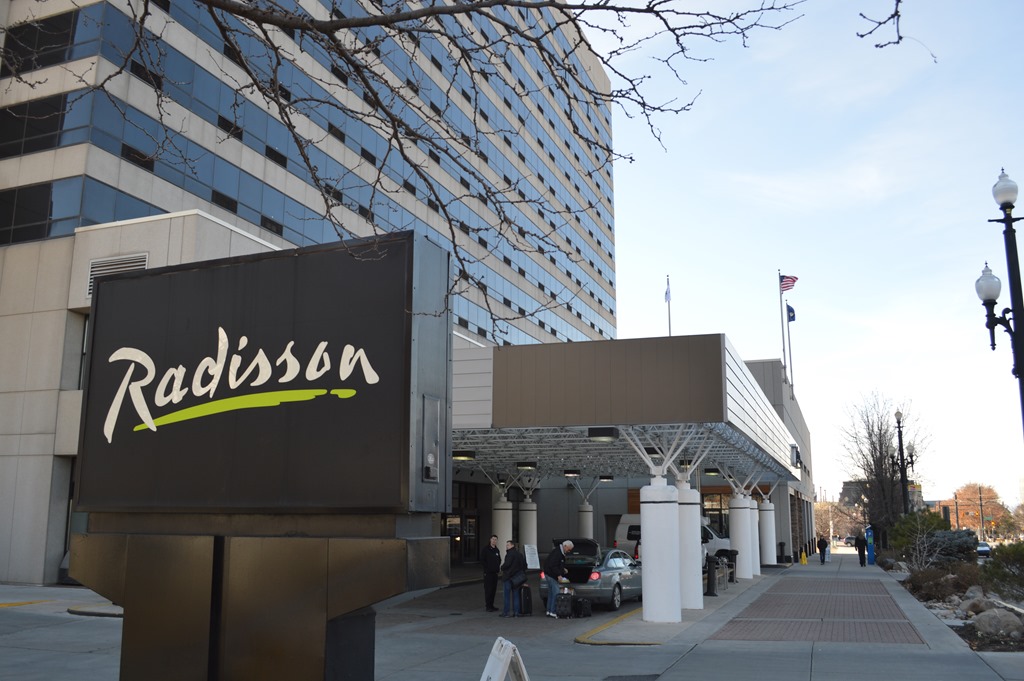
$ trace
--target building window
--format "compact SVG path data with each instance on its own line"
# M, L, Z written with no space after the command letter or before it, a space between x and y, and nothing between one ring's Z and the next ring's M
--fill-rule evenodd
M80 11L73 11L36 21L27 22L7 29L0 66L0 78L27 72L65 62L68 57L69 48L73 44Z
M238 206L238 201L216 190L212 190L211 200L214 204L232 212L236 214Z
M243 139L243 129L233 121L223 116L218 115L218 127L225 132L231 137L239 140Z
M152 71L140 62L136 60L132 60L130 67L131 73L145 82L149 84L156 90L162 90L163 86L163 77Z
M283 225L280 223L266 216L261 216L260 224L265 229L279 235L283 234Z
M287 168L287 156L268 145L265 148L265 155L271 160L283 167Z
M154 159L151 157L123 142L121 148L121 157L138 166L150 172L154 171Z

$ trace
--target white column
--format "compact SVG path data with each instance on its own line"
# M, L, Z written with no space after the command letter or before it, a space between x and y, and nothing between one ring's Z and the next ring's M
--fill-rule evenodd
M752 567L752 558L750 548L750 510L748 498L740 493L731 497L729 507L729 522L731 546L738 551L736 558L736 578L741 579L749 579L753 578Z
M497 535L499 549L504 555L505 542L512 537L513 524L512 517L513 506L511 502L507 500L502 491L497 494L497 498L492 505L492 518L493 534ZM485 538L481 538L482 543Z
M519 540L520 546L531 545L537 546L537 504L529 500L531 497L527 497L528 501L524 501L519 504Z
M701 557L700 502L700 492L691 488L687 480L677 480L676 485L678 495L680 552L679 567L681 609L703 609L703 587Z
M676 623L681 622L680 583L677 563L679 559L678 494L675 486L668 486L664 477L653 477L650 484L640 489L643 574L643 620L647 622Z
M752 574L758 577L761 573L759 524L758 519L758 505L755 499L751 496L749 500L749 504L750 512L749 516L750 520L750 539L749 548L752 561Z
M770 502L764 501L759 506L758 512L759 522L760 551L761 563L765 565L776 565L778 552L776 544L775 523L774 505Z
M593 506L585 502L579 505L578 510L578 536L582 538L588 538L593 539Z

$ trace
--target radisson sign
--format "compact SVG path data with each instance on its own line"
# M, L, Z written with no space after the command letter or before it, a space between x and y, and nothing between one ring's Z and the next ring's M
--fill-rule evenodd
M174 267L99 279L94 287L77 495L81 511L303 512L386 510L435 512L447 510L450 374L450 316L447 311L448 253L424 238L405 233L375 239Z

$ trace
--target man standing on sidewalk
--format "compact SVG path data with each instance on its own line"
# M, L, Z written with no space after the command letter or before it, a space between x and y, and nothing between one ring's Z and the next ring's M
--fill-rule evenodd
M817 542L817 547L819 551L821 564L824 565L826 557L826 552L828 548L828 541L822 535Z
M485 608L487 612L494 612L498 610L494 605L498 575L501 564L501 555L497 545L498 539L496 535L492 535L487 546L480 551L480 560L484 574Z

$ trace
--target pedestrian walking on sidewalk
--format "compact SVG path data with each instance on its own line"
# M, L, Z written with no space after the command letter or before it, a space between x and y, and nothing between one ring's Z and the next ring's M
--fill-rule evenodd
M518 617L520 612L520 587L526 580L526 572L527 566L525 558L517 549L515 543L511 540L507 540L505 558L501 568L503 583L503 608L500 617Z
M819 551L821 564L824 565L825 563L826 553L829 544L827 539L823 536L820 536L817 543L817 547Z
M856 549L858 554L860 567L864 567L866 564L866 557L867 543L866 539L862 533L858 533L854 543Z
M497 546L498 539L496 535L491 535L489 544L481 549L479 558L483 569L484 577L485 609L488 613L498 611L494 604L496 594L498 575L502 561L500 551Z

